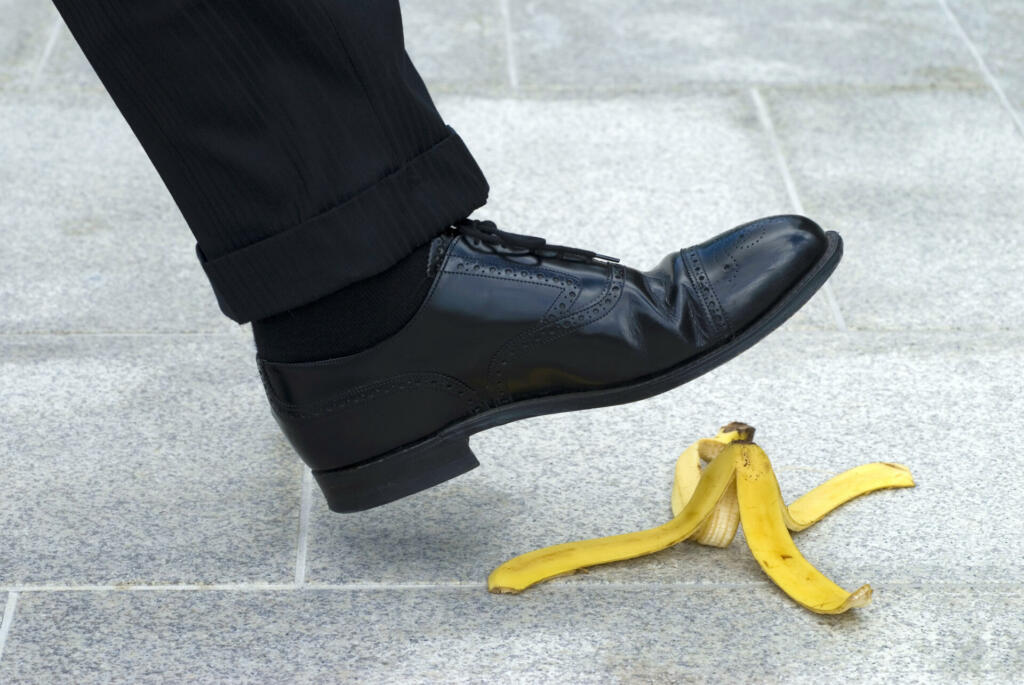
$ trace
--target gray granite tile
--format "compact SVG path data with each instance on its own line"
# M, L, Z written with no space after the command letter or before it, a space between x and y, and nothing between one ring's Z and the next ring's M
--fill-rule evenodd
M493 218L507 230L544 236L554 243L577 245L620 257L627 264L646 269L654 266L666 253L704 240L738 224L766 215L791 212L779 170L747 92L721 95L697 94L673 98L626 98L598 101L553 101L450 98L440 101L441 111L468 144L490 181L490 201L477 215ZM832 318L823 303L815 301L793 321L799 325L832 326Z
M506 93L510 90L505 45L505 36L498 2L494 0L467 0L439 3L432 0L402 0L401 5L406 48L416 67L432 92L491 93Z
M35 0L0 0L0 45L0 102L13 97L27 89L31 84L44 53L48 38L60 19L52 3Z
M269 416L253 362L251 342L241 334L221 336L0 336L0 484L0 585L183 582L287 581L293 577L296 550L300 467Z
M792 329L777 333L731 363L679 389L650 400L623 406L533 419L480 433L470 441L483 467L439 487L376 510L344 516L329 513L319 493L315 494L310 544L310 579L318 583L483 581L493 568L514 555L550 544L641 529L666 522L673 461L686 445L731 420L744 420L760 428L758 439L775 463L784 494L790 501L835 474L869 461L895 461L909 464L919 484L916 489L877 493L847 505L796 539L806 556L824 572L851 590L863 583L952 581L1021 580L1024 543L1017 532L1024 523L1024 495L1008 475L1024 467L1020 454L990 445L999 426L1017 426L1024 406L1012 380L1024 373L1024 338L1002 334L984 336L829 333ZM747 583L763 579L741 536L725 551L685 544L654 556L604 567L553 584L597 584L610 582Z
M511 3L515 50L525 90L584 92L619 91L661 91L689 83L851 84L877 86L980 86L983 82L938 5L931 0L883 0L867 3L854 0L801 2L786 0L752 3L735 0L715 3L669 0L649 2L535 0Z
M992 93L921 92L893 94L774 91L765 95L807 212L843 233L846 245L844 263L834 278L834 287L850 326L868 329L957 329L965 331L1019 329L1024 320L1024 240L1020 225L1024 210L1024 140L1014 132L1013 123Z
M728 679L732 682L818 682L843 679L860 682L1009 681L1024 668L1024 597L1018 588L997 585L973 587L880 587L874 606L838 617L817 616L795 606L769 587L730 588L714 587L557 588L518 597L488 595L482 588L366 591L25 593L19 602L19 615L0 669L0 679L7 683L33 682L42 677L86 683L118 681L287 682L490 682L513 683L584 682L701 682Z
M1004 90L1019 116L1024 116L1024 45L1019 38L1024 34L1024 6L1016 0L947 0L949 6L969 37Z
M61 107L49 105L13 105L0 107L0 178L0 226L6 243L0 254L0 332L149 331L226 331L235 326L221 315L194 252L194 240L150 162L118 112L109 103L100 107Z
M7 616L7 605L11 596L11 592L0 591L0 660L1 662L5 649L7 634L10 628L11 618ZM15 599L12 607L12 611L16 609L17 600Z

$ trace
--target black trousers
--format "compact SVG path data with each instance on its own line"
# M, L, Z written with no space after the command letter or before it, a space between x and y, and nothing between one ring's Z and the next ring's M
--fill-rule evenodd
M398 0L54 0L63 18L159 172L197 239L197 252L224 313L239 322L262 318L312 301L386 269L485 202L489 186L461 139L443 121L405 51Z

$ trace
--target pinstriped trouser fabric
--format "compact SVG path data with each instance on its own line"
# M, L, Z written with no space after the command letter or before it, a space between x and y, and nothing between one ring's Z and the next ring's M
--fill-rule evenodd
M442 120L405 50L398 0L54 0L58 10L167 185L196 238L199 257L226 315L240 322L261 318L305 304L384 270L487 201L488 183L460 138Z

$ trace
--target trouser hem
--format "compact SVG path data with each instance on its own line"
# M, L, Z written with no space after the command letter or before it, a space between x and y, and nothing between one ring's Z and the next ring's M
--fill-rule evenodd
M459 136L449 128L447 137L350 198L312 218L261 241L210 260L197 245L197 253L224 314L241 323L270 316L316 300L383 271L486 202L489 187L480 169Z

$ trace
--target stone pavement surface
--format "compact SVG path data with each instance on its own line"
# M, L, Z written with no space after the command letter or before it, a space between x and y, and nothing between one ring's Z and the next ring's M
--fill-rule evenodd
M444 114L474 150L492 185L488 215L513 230L615 254L636 266L756 216L801 210L844 235L847 256L828 288L777 333L739 359L674 392L629 406L535 419L483 433L472 441L484 467L435 489L363 515L333 516L268 416L247 331L221 317L192 251L192 238L164 188L51 5L37 0L0 0L0 607L0 683L67 681L395 682L1012 681L1024 671L1024 454L1013 445L1024 412L1024 7L1018 0L727 0L479 0L403 2L408 43ZM757 425L789 499L843 469L874 459L908 463L919 487L858 499L799 537L806 556L846 588L870 581L877 592L872 606L836 618L801 610L766 580L740 538L726 551L687 546L546 584L519 596L490 596L483 585L490 569L515 554L560 541L633 530L666 520L672 461L686 443L735 418Z

